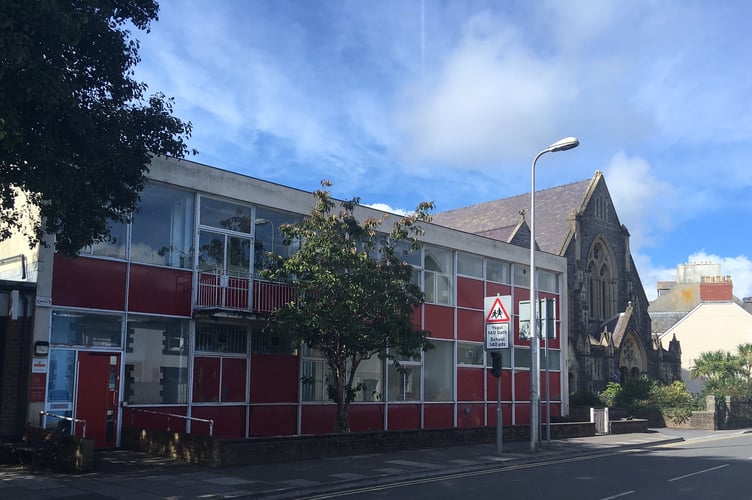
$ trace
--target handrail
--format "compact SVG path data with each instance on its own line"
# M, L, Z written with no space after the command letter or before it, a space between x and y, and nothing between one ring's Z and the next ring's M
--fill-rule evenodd
M148 410L139 408L133 408L126 405L125 408L132 411L160 415L168 417L168 424L167 431L170 432L170 427L169 418L172 417L180 418L186 420L204 422L209 424L209 436L212 437L213 435L213 429L214 423L213 419L204 419L196 417L191 417L183 415L175 414L167 412L161 412L152 410Z
M44 416L55 418L62 420L65 420L70 422L81 423L83 424L82 433L82 438L85 439L86 437L86 427L87 423L86 420L79 419L57 415L47 411L40 410L40 427L42 427L42 420Z

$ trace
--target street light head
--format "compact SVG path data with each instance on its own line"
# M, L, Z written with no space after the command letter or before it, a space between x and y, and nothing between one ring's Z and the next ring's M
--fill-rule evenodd
M567 137L560 140L549 146L548 151L551 152L565 151L577 147L579 144L579 140L574 137Z

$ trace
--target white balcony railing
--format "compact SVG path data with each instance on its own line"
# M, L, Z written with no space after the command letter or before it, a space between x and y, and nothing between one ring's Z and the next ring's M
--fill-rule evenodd
M208 271L200 271L198 275L198 290L196 302L196 306L200 308L213 308L229 310L270 313L277 309L293 298L293 291L291 286L287 284L270 282L255 278L249 273L230 272L219 270L212 270Z

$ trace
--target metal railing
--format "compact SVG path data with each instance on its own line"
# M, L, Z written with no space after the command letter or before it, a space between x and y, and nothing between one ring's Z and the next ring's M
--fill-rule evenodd
M87 423L86 420L78 419L70 417L66 417L42 410L41 409L40 413L40 420L39 424L40 428L44 428L44 416L74 423L82 423L82 438L85 439L86 437L86 427ZM75 434L72 431L71 434Z
M130 411L158 415L167 417L167 429L168 433L171 429L171 425L170 418L176 418L191 421L203 422L209 424L209 436L212 437L213 435L213 431L214 423L213 419L205 419L176 414L167 412L163 412L138 408L126 407L126 409Z
M262 280L249 273L233 272L219 270L199 271L198 278L198 288L196 302L196 306L200 308L217 308L230 310L249 311L265 313L271 313L293 298L293 289L289 284Z

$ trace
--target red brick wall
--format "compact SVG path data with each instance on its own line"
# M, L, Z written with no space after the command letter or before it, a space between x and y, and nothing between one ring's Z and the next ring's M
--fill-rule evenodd
M700 292L701 300L706 302L717 301L731 301L733 297L732 291L733 287L731 282L721 282L717 283L700 283Z

